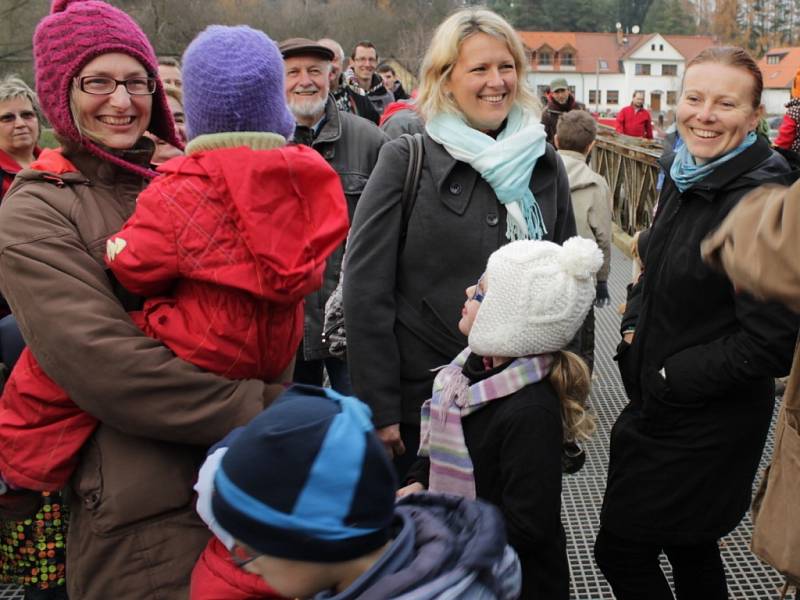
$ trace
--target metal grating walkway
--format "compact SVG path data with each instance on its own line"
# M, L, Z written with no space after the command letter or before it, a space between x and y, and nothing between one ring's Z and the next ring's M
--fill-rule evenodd
M567 531L569 560L572 573L572 599L577 600L614 599L610 588L594 563L593 550L594 539L599 527L599 513L605 486L609 452L608 445L611 427L627 401L613 356L619 337L619 315L616 307L625 300L625 288L631 277L631 261L616 248L612 247L613 256L609 285L612 301L610 306L595 311L596 318L595 379L593 383L592 404L598 418L598 429L592 441L587 446L587 462L578 474L565 477L564 484L562 518ZM731 600L765 600L778 599L783 578L770 567L760 562L748 549L752 524L748 515L738 528L721 542ZM773 438L771 433L762 460L762 467L766 466L773 449ZM671 582L669 564L662 554L662 563Z
M625 286L630 281L631 263L618 249L612 247L613 257L609 286L613 303L607 308L596 310L596 347L595 351L596 379L593 384L592 403L598 417L598 430L592 442L587 445L587 460L583 469L576 475L565 477L563 499L563 521L567 531L569 560L572 572L572 600L602 600L615 598L595 565L593 557L593 543L599 524L599 513L605 485L608 456L608 443L610 430L618 414L627 402L615 364L612 359L618 339L619 317L616 308L625 299ZM740 526L722 542L722 555L725 562L731 600L777 600L783 580L774 570L760 562L749 550L751 523L748 515ZM17 589L0 585L0 600L17 600L23 597ZM761 464L765 465L772 452L773 442L771 434ZM669 576L669 565L662 556L662 562Z

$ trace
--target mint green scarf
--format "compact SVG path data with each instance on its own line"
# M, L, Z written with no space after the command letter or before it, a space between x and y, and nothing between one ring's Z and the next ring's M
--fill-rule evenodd
M470 164L493 189L499 201L505 205L508 213L506 236L509 240L529 239L538 240L543 238L547 231L540 208L530 189L531 174L539 157L544 154L546 147L546 137L544 127L536 117L518 106L514 106L508 116L506 126L495 139L469 126L463 118L449 113L442 113L430 119L426 125L426 130L432 139L443 146L454 159Z
M694 158L690 153L686 144L683 144L677 152L670 170L670 176L678 189L682 193L706 177L721 165L742 153L756 142L757 138L756 133L751 131L737 147L713 160L702 165L697 165Z

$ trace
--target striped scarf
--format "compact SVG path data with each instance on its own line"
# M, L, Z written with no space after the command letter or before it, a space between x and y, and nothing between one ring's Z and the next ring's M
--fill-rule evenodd
M498 373L471 385L461 370L470 354L470 348L465 348L451 363L440 370L434 381L432 397L423 404L421 412L421 439L419 455L430 457L429 491L455 494L471 499L476 498L473 465L465 442L462 423L464 417L480 409L492 400L510 395L528 385L540 381L549 375L553 359L551 354L518 358Z

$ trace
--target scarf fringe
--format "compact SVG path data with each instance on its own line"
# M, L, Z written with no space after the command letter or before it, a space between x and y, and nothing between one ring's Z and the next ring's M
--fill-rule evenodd
M519 106L514 106L509 113L505 127L495 139L469 126L463 118L447 113L436 115L427 122L426 131L433 140L442 145L454 159L469 163L492 188L499 202L507 207L507 223L506 238L512 241L529 239L542 240L547 231L540 208L530 188L532 174L538 159L546 152L546 137L543 125Z
M421 413L421 441L418 455L430 457L429 491L449 493L471 498L476 497L473 465L463 434L462 419L496 399L505 397L526 386L544 379L549 374L553 359L551 354L516 359L504 369L488 378L471 384L461 369L470 353L468 348L463 351L446 367L440 370L434 382L432 398L424 402Z
M526 199L522 202L527 231L523 231L518 222L514 219L507 217L506 238L511 241L524 240L543 240L547 230L539 204L533 197L531 200Z

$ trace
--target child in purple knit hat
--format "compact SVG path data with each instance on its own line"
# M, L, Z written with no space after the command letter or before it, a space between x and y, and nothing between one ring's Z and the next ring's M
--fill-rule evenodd
M119 231L106 239L105 264L127 292L146 297L142 311L130 312L130 318L147 335L160 341L181 360L228 379L279 382L290 372L303 329L303 298L321 285L326 258L344 239L348 226L347 208L338 176L315 150L286 143L295 126L283 92L283 61L275 43L262 32L246 27L210 26L191 43L184 56L184 100L189 142L185 154L160 166L161 175L137 197L135 212ZM84 444L103 433L102 415L71 399L72 389L55 376L53 380L28 350L21 357L0 401L0 473L11 489L50 490L63 488L72 476ZM121 83L119 74L100 71L76 79L89 100L72 92L80 104L99 98L130 103L161 89L150 77L133 75ZM74 118L74 98L68 116L89 151L98 157L111 156L120 167L127 168L108 145L85 141L86 131L100 126L96 122ZM97 120L110 128L106 140L115 141L138 118L133 110L111 116L101 108ZM80 590L74 597L122 597L113 583L102 578ZM217 430L202 439L218 439L236 424L220 405ZM154 498L168 481L150 478L135 484L150 490L136 492ZM150 566L174 560L165 546L147 551ZM128 422L126 432L147 437L155 412L142 421L142 432ZM156 597L168 592L139 588L130 598ZM188 569L175 589L175 598L185 597ZM197 438L194 432L164 441L182 444ZM187 562L200 548L183 548ZM147 585L159 586L158 579L140 578ZM195 410L207 411L198 396ZM150 377L161 377L156 366ZM50 104L57 115L59 103ZM136 361L131 354L121 360Z

